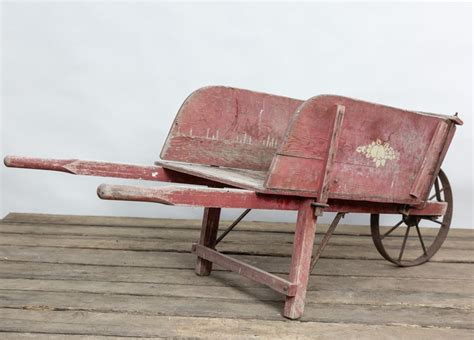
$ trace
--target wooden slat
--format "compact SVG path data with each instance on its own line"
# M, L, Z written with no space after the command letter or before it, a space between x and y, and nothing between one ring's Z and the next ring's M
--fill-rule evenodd
M238 339L255 337L258 333L261 338L294 338L305 339L312 338L316 335L320 338L333 339L349 334L354 338L371 339L380 339L380 333L389 334L394 338L419 339L449 338L462 339L470 339L472 330L445 328L431 328L413 327L406 325L398 325L376 326L356 324L336 324L316 322L289 322L265 320L221 318L201 318L170 316L126 314L116 312L66 311L30 310L7 309L1 308L0 313L0 323L3 329L13 333L2 333L2 338L9 339L28 339L32 338L55 339L88 339L87 336L91 336L95 339L104 339L122 337L200 338L207 338L211 336L223 339Z
M284 297L276 291L270 289L262 284L247 286L243 284L236 284L247 279L233 280L234 285L228 286L222 281L223 275L203 283L201 279L193 276L190 280L173 283L152 283L78 280L22 279L0 279L0 290L20 290L24 291L78 293L115 294L145 296L161 296L187 298L200 298L209 300L222 299L242 301L283 301ZM458 283L458 290L454 292L446 292L444 288L436 284L435 289L416 289L409 280L400 281L407 284L405 289L397 289L389 284L379 287L376 279L367 280L366 285L359 285L352 287L350 283L361 283L353 280L335 280L330 278L329 281L340 286L331 286L320 276L317 288L313 285L308 292L307 303L312 304L355 304L360 305L395 306L399 305L400 294L406 295L403 300L405 305L444 308L472 309L474 293L465 289L459 289L460 281L450 282L450 285ZM433 284L431 280L417 280L419 284ZM219 287L218 282L223 282ZM436 294L437 299L433 299Z
M223 183L232 186L245 189L262 191L264 190L263 183L266 175L266 171L221 167L212 166L169 161L157 161L154 163L167 169L189 175L208 179L212 181Z
M131 267L166 268L180 268L187 269L194 268L195 258L193 254L153 251L140 252L132 251L91 249L36 247L0 246L0 258L10 261L42 262L49 263L80 264L104 265ZM335 275L345 275L388 276L438 278L445 278L448 270L452 278L467 279L472 279L471 264L467 263L441 263L429 262L418 268L411 268L399 269L382 260L373 260L368 263L364 260L327 259L322 258L315 271L319 273L323 272ZM291 260L286 257L236 255L235 258L252 265L275 274L287 274Z
M241 294L251 298L250 294L245 293L258 288L260 297L269 296L282 298L282 296L258 283L239 276L232 272L220 270L214 271L211 276L199 277L191 270L183 270L183 268L163 268L129 267L101 265L0 261L0 277L5 280L31 280L31 286L33 291L35 283L40 290L41 281L83 281L93 292L97 292L104 287L110 292L123 293L129 285L137 284L136 288L138 293L146 288L148 292L154 291L156 295L160 295L160 290L154 289L156 286L184 286L183 290L201 287L237 287ZM321 270L311 274L308 291L318 295L318 299L309 301L317 302L323 299L327 299L336 294L341 294L335 301L348 304L367 298L367 303L385 304L396 303L400 300L410 297L413 304L423 304L437 306L444 306L451 303L456 306L463 298L465 303L471 303L464 297L474 295L474 285L467 284L469 279L463 278L453 278L445 272L445 278L416 277L416 272L409 275L397 275L397 271L391 268L392 275L381 275L380 271L370 272L359 266L359 274L352 271L343 272L344 268L337 273L327 266L338 264L333 262L323 264ZM199 292L200 296L209 296L209 294L228 294L228 289L220 290L215 291L207 290ZM445 298L450 295L450 299L432 299L437 294L445 294ZM182 291L177 287L175 292ZM46 284L51 290L53 286ZM323 292L333 292L327 295Z
M44 241L44 245L73 246L75 241L78 247L85 242L94 242L96 248L100 248L100 244L105 245L110 241L118 243L117 247L128 245L132 248L143 249L149 249L156 248L155 243L159 245L161 241L174 242L194 242L199 236L198 230L190 229L123 227L109 227L105 228L97 227L72 226L60 225L55 226L18 224L0 224L0 242L5 245L12 244L20 244L24 241L26 245L39 245ZM229 245L247 245L248 249L259 248L263 250L278 246L283 247L292 244L292 234L275 232L254 232L242 230L234 230L219 247ZM329 244L334 247L341 246L362 247L367 248L373 244L371 236L356 236L340 234L332 237ZM474 244L472 239L452 238L447 239L443 244L442 250L474 250ZM385 240L385 244L399 243L400 238L393 237ZM423 233L423 237L428 241L432 241L434 237ZM323 234L317 233L316 238L316 244L321 241ZM420 240L414 235L408 239L408 247L411 240Z
M201 229L201 221L197 220L183 219L178 219L131 217L98 216L68 215L25 213L10 213L0 222L32 224L46 224L52 227L56 226L60 227L66 225L80 225L85 227L90 226L94 227L98 226L107 227L131 227L154 228L193 229ZM243 230L252 231L261 231L289 233L294 233L294 223L253 221L242 221L239 226L235 231ZM340 224L334 234L349 234L359 236L363 235L370 236L369 218L366 225L348 225ZM469 238L474 237L474 229L460 229L453 226L449 234L449 238ZM325 233L329 225L325 224L318 225L319 232ZM437 231L434 229L426 229L426 232L431 232ZM223 223L231 224L231 221L223 221ZM464 226L469 228L471 226Z
M164 251L186 253L190 251L190 244L195 241L198 237L189 240L159 239L154 240L144 237L140 239L108 237L95 237L64 235L59 236L39 234L35 235L21 234L4 234L0 235L0 245L30 247L47 247L81 249L122 250L145 251ZM219 245L218 250L224 253L231 254L278 256L290 257L292 252L292 243L279 243L269 242L263 238L257 242L249 243L250 237L243 240L234 241L230 238ZM338 242L335 236L329 244L323 253L322 258L354 260L380 260L381 256L376 250L371 240L362 240L356 244L351 244L351 238ZM431 261L447 263L474 263L474 250L471 241L453 243L449 249L445 244ZM407 252L420 251L419 239L413 238L408 241L406 246ZM388 252L399 250L400 241L396 243L395 240L387 245ZM321 241L319 236L316 245ZM235 239L235 235L231 236Z
M157 315L207 317L214 317L269 320L282 320L280 314L281 302L243 301L224 299L219 299L212 303L203 304L202 299L187 297L183 298L162 296L140 296L136 295L76 293L48 292L42 292L14 290L0 290L0 308L31 309L93 311L109 311L150 315ZM301 321L371 324L375 325L394 324L418 325L425 327L445 327L473 329L472 318L472 311L464 309L442 308L428 308L421 306L392 306L331 304L331 309L321 304L309 304Z

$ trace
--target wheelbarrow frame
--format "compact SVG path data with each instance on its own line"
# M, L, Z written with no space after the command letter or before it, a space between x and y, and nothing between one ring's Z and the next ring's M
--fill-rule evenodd
M435 180L454 133L455 125L463 123L454 115L438 122L425 158L412 184L409 201L386 198L347 199L345 195L330 194L331 181L345 113L345 105L336 104L328 107L328 141L321 150L323 156L318 180L312 184L311 190L291 190L277 185L280 178L271 178L280 164L285 164L283 159L278 163L273 162L266 180L267 188L256 188L237 182L230 177L226 179L210 176L201 176L175 163L160 162L153 166L147 166L76 160L76 159L61 160L8 156L3 160L7 167L38 169L65 172L70 174L144 180L184 184L153 188L145 187L101 184L96 191L101 199L162 203L160 204L205 207L199 241L192 246L192 251L197 255L196 274L203 276L211 274L213 263L267 286L286 296L283 314L287 318L296 319L302 316L309 276L335 228L345 213L400 214L407 216L442 216L448 208L445 202L427 202L426 197ZM217 245L251 209L297 210L297 217L289 275L287 279L267 272L215 250ZM313 250L317 220L325 212L338 212L314 257ZM221 208L239 208L246 209L243 215L218 237ZM168 143L173 136L171 131L161 156L173 160L172 147ZM253 158L247 158L246 166L255 166ZM236 160L230 157L225 165L233 164ZM302 104L303 110L305 104L314 105L310 100ZM275 158L282 156L276 153Z

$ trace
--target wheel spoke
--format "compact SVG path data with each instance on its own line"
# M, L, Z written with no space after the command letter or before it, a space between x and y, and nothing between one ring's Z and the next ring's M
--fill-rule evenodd
M441 225L442 226L444 226L443 222L430 218L426 218L424 219Z
M400 263L404 252L407 240L410 230L410 226L407 226L407 230L405 234L404 240L403 241L402 246L398 259L398 260Z
M440 191L439 180L437 176L434 183L435 189L435 194L437 201L441 202L441 195Z
M422 237L418 223L417 221L416 225L416 229L422 248L425 255L427 254L427 253L424 242L422 238Z
M381 239L383 239L391 233L400 226L403 222L403 220L402 220L399 222L387 232L381 236Z
M444 190L444 188L442 188L438 191L440 192L437 192L427 199L429 200L429 201L438 196L438 194L440 198L442 196L440 196L441 194ZM440 201L442 201L441 199Z

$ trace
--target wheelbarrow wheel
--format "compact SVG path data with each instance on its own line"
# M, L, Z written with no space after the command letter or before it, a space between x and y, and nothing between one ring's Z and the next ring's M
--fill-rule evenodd
M373 241L378 252L387 260L401 267L408 267L422 264L430 260L440 248L447 236L451 223L453 208L453 200L451 186L444 172L440 170L432 188L428 201L446 202L448 206L446 212L443 216L408 216L400 215L399 221L389 229L381 228L380 214L371 214L371 232ZM429 229L422 227L432 227Z

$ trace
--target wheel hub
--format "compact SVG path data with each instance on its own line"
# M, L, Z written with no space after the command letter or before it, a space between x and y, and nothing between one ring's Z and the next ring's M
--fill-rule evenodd
M417 225L421 219L421 217L415 216L403 216L403 220L405 224L409 227L413 227Z

